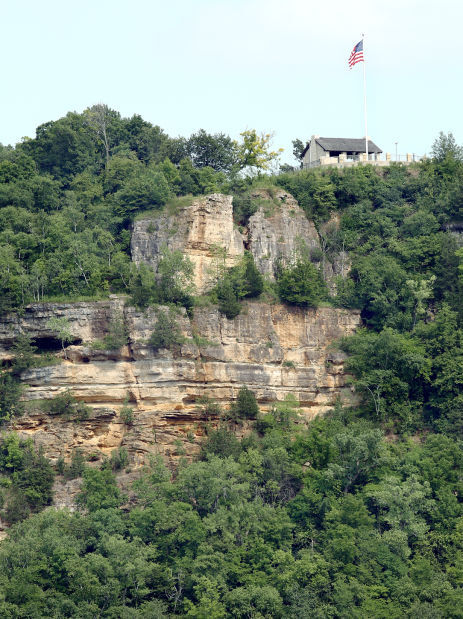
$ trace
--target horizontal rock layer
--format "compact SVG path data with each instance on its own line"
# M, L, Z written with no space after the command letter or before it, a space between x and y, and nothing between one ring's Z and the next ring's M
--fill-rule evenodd
M142 462L149 453L161 453L174 458L183 452L192 453L197 449L206 419L197 401L204 395L216 399L226 407L236 396L241 386L246 385L253 391L264 410L291 393L300 402L303 413L308 418L329 408L338 397L348 401L352 396L343 373L344 356L333 346L337 339L352 332L360 323L358 311L329 308L299 309L256 302L245 303L243 312L233 320L228 320L213 307L196 308L193 319L181 311L175 318L186 340L178 351L154 350L146 343L163 308L151 308L143 312L124 305L122 297L103 302L66 304L33 304L20 316L8 316L0 326L0 355L6 360L10 355L9 349L19 331L28 333L39 346L60 348L55 335L48 326L51 317L66 317L75 343L66 349L67 358L55 365L27 370L22 376L28 413L11 423L10 428L33 438L53 460L61 456L68 458L75 447L102 456L121 446L127 447L133 462ZM69 388L76 398L89 404L93 410L89 418L79 422L45 414L38 403ZM93 350L91 344L106 334L112 317L121 313L127 329L129 343L119 351ZM121 421L119 412L127 396L133 410L134 424L128 427Z

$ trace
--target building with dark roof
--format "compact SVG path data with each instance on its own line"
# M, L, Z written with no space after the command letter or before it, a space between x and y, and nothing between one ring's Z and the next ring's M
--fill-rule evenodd
M314 135L306 146L301 156L303 168L315 167L322 165L337 165L341 166L364 162L375 163L380 161L379 156L383 151L373 142L369 138L368 143L368 161L366 157L365 138L327 138ZM386 159L383 163L390 163L390 156L386 155Z

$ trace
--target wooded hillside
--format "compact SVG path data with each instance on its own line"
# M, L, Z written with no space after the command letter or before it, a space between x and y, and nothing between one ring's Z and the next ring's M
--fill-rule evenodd
M297 400L278 402L264 415L246 385L226 410L210 399L197 403L218 423L209 427L197 462L183 461L175 472L155 458L124 497L114 476L131 465L121 449L96 468L76 453L71 463L51 463L31 443L4 433L0 441L1 505L4 518L14 526L0 547L0 616L5 617L254 617L463 618L463 176L463 151L448 134L437 137L432 158L410 166L391 164L390 168L359 167L343 170L264 172L278 154L270 150L269 137L245 131L240 142L201 131L189 138L172 138L137 116L127 119L103 105L39 126L36 136L14 147L0 147L0 312L22 311L30 301L96 299L118 292L140 308L163 302L172 308L151 338L153 348L179 346L181 335L175 330L175 305L194 313L195 303L216 303L230 321L240 312L242 299L262 296L305 308L323 304L360 309L364 327L341 342L360 403L355 409L338 404L329 414L306 425L299 421ZM148 210L173 209L184 196L220 192L233 194L236 225L244 227L259 204L253 190L277 186L292 194L318 229L321 250L313 253L303 247L290 264L282 265L274 282L261 277L249 252L238 265L220 270L215 287L199 299L191 286L191 265L178 253L165 251L157 271L130 261L130 236L133 219ZM24 334L14 345L0 375L0 418L4 421L22 413L20 372L35 365L51 363ZM54 476L82 479L76 513L50 508ZM321 276L323 261L341 252L348 254L350 268L330 290ZM85 418L86 408L69 393L50 400L51 413ZM122 347L125 334L116 323L105 346ZM65 352L66 324L54 325ZM125 422L132 423L128 401Z

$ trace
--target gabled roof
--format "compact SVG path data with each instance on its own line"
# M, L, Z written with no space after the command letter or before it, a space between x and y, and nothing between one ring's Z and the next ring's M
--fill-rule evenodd
M314 140L326 151L334 151L347 152L351 151L359 153L365 153L365 138L331 138L319 137ZM382 150L370 140L368 142L368 149L369 153L382 153ZM310 141L306 146L301 156L301 158L305 155L310 145Z

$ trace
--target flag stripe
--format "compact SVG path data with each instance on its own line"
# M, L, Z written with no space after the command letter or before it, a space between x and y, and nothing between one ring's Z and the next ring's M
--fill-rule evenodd
M353 57L349 59L349 66L351 67L360 62L364 62L364 60L363 53L359 54L357 54Z
M360 42L355 45L348 60L349 67L351 68L356 64L360 62L364 62L363 49L363 40L360 41Z

